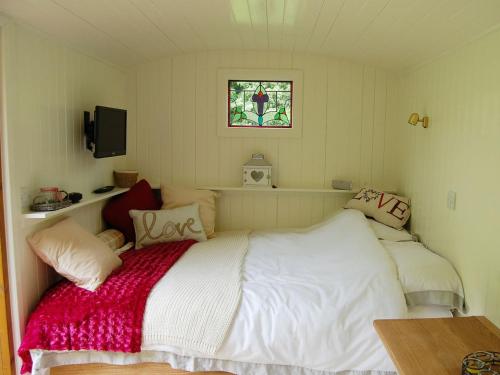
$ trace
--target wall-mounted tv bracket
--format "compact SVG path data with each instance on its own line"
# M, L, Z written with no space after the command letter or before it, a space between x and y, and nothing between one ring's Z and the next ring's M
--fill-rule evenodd
M86 111L84 111L84 131L86 139L86 148L91 151L93 152L94 151L95 141L95 130L94 121L90 121L90 112Z

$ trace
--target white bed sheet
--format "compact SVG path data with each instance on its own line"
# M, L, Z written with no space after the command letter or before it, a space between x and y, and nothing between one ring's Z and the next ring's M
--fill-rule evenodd
M437 318L453 318L453 314L449 308L444 306L428 305L423 305L421 306L416 306L408 307L408 318L411 319Z
M97 362L125 364L152 361L171 363L174 367L189 370L224 370L238 374L309 375L332 374L372 375L393 374L395 369L371 324L375 318L407 318L406 305L394 263L373 233L365 217L356 210L346 210L329 220L310 229L284 232L261 232L252 234L244 269L242 301L226 341L213 357L175 347L143 345L143 352L135 354L84 352L69 352L61 353L33 351L35 373L44 373L44 368L63 364Z
M222 370L241 375L267 375L271 374L302 375L331 375L331 372L307 369L301 366L291 366L271 365L239 362L230 360L221 360L177 355L171 352L159 351L145 351L136 354L103 352L67 352L63 353L34 351L35 361L38 365L43 365L44 369L36 372L40 375L49 375L49 367L65 364L96 362L121 365L149 362L168 363L175 368L190 369L199 371ZM441 306L417 306L408 308L408 318L412 319L431 318L452 318L453 316L449 309ZM370 371L366 372L346 371L340 375L396 375L396 371Z

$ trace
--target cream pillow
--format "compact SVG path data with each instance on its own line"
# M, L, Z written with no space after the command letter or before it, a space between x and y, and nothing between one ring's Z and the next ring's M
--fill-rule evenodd
M121 259L104 243L94 235L84 229L70 217L50 227L40 231L28 238L28 242L37 255L46 263L51 266L60 274L80 287L92 291L98 288L112 271L123 263Z
M192 239L198 241L204 241L207 239L199 214L199 205L196 203L191 205L168 210L130 210L129 213L134 223L136 239L136 250L152 244Z
M163 204L162 209L170 209L198 203L199 205L199 213L204 229L206 235L209 239L215 237L216 199L217 195L215 192L208 190L201 190L188 188L170 187L162 185L161 188L161 193Z
M410 200L407 198L369 188L363 188L357 195L346 204L345 208L357 209L362 212L367 216L374 218L376 221L397 229L402 228L408 220L410 216Z
M409 232L402 228L398 230L383 224L371 219L368 219L371 227L378 239L382 240L395 241L393 242L413 241L413 236Z

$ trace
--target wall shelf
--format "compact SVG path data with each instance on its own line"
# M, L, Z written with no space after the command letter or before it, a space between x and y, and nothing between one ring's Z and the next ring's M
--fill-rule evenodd
M106 193L98 194L91 193L87 194L84 194L84 198L78 203L72 204L71 206L67 207L54 211L39 212L31 211L27 211L22 214L25 219L46 220L66 213L85 206L96 203L100 201L105 200L112 197L123 193L129 190L129 188L116 188L111 191Z
M288 192L293 193L297 192L310 193L325 193L348 194L355 194L359 192L359 190L344 190L321 188L280 188L258 187L237 187L215 186L200 186L196 188L199 189L218 191L225 191L248 192Z

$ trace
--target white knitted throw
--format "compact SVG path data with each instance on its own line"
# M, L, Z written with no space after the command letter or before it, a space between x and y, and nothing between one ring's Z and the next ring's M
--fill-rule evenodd
M214 354L223 343L241 299L241 283L243 262L248 248L248 232L227 232L219 234L213 239L193 245L156 285L151 292L146 305L143 325L142 348L146 349L161 346L174 346L198 351L207 354Z

